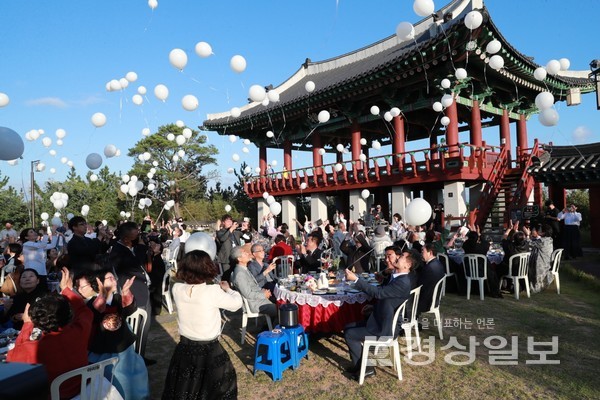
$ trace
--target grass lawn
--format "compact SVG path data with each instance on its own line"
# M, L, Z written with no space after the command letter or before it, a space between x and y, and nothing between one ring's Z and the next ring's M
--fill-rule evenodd
M377 376L366 380L362 386L346 377L342 372L349 358L343 337L338 335L310 337L310 354L297 371L285 370L281 382L273 382L270 377L260 370L254 378L252 374L255 338L258 331L251 319L246 344L240 345L241 312L236 313L226 325L222 338L223 345L229 353L237 372L240 399L426 399L600 399L600 340L600 286L598 280L574 271L563 263L561 274L561 295L557 295L554 284L547 290L528 299L523 292L519 302L510 294L503 299L486 298L481 302L478 295L472 295L470 300L449 292L442 300L441 310L444 323L444 340L440 341L433 325L421 332L421 337L433 337L431 347L423 340L423 354L414 355L412 363L406 358L405 341L401 339L403 380L399 381L390 367L377 368ZM151 329L147 352L148 356L159 361L149 369L153 398L160 398L164 380L173 349L178 338L175 315L162 315ZM498 345L499 341L491 336L506 338L508 345L503 349L510 353L512 337L516 337L515 355L509 357L516 365L495 365L490 355L490 347ZM557 351L547 356L548 362L540 364L526 364L527 360L539 360L540 356L528 351L528 337L537 343L550 341L557 336ZM531 350L550 352L551 346L538 344ZM472 349L472 358L466 355L451 356L452 352L468 352Z

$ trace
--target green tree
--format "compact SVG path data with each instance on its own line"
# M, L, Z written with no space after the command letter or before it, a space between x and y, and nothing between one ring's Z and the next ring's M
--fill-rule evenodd
M15 230L23 229L30 226L29 209L22 192L19 193L14 187L8 186L8 177L3 177L0 171L0 204L3 204L0 208L0 222L3 223L7 220L12 220L14 223Z
M576 189L572 190L567 190L567 204L573 204L577 207L577 211L581 213L582 219L581 224L581 228L585 229L589 229L590 225L590 214L589 193L588 189Z
M216 164L215 156L218 152L215 146L206 144L206 136L195 130L191 130L191 135L184 144L178 145L176 140L168 140L170 133L176 138L184 134L184 128L180 128L173 124L160 126L157 132L142 139L129 149L128 155L134 158L135 162L129 174L145 180L148 176L141 194L149 196L157 204L152 206L160 207L169 200L175 201L174 212L177 216L181 215L181 208L185 203L204 198L206 193L209 179L218 177L217 171L204 171L204 168L212 164ZM153 183L156 188L151 191L147 191L148 183ZM149 159L143 158L146 153L150 155ZM183 157L179 154L181 150Z

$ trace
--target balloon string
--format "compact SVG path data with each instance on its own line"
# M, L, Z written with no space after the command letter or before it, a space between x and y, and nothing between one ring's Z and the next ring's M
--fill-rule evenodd
M449 56L452 67L456 72L456 66L455 68L454 62L452 56L452 52L449 40L446 33L442 23L442 25L440 25L440 27L445 38L446 42L448 46Z

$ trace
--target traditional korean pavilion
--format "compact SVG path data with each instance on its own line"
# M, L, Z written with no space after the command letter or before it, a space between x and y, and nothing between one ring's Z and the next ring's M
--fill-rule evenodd
M292 226L296 214L297 196L302 195L311 197L311 220L327 218L326 196L336 196L336 206L352 219L364 216L372 204L381 204L385 213L402 213L412 197L423 197L433 203L444 203L446 215L467 217L487 226L502 224L512 212L528 204L541 204L541 182L548 182L532 172L547 160L547 147L528 137L527 121L538 112L534 99L541 91L550 91L556 100L577 104L581 94L596 90L588 71L561 71L540 81L533 76L539 65L513 47L499 31L481 0L456 0L414 25L414 38L403 40L394 35L361 49L321 62L306 60L294 74L279 86L266 89L278 93L279 101L267 103L252 102L240 108L241 116L234 117L228 112L208 115L201 129L251 140L259 149L259 173L246 179L246 192L258 202L259 218L269 210L263 192L279 198L282 206L282 220ZM503 67L496 70L489 65L491 54L486 53L486 46L494 39L500 42ZM284 165L279 170L267 170L267 152L283 152ZM312 152L312 165L292 165L292 151ZM465 16L475 9L484 17L481 25L472 31L465 24ZM425 148L407 151L407 143L429 138ZM323 165L324 153L335 153L336 163ZM447 94L443 111L435 111L432 106ZM481 128L498 127L496 134L483 136ZM467 78L458 79L455 72L461 68L467 70ZM319 112L329 111L329 119L319 123ZM311 94L305 87L310 80L316 88ZM386 152L373 150L378 144L391 149ZM448 78L451 84L446 90L441 83ZM370 192L366 199L361 194L365 188Z

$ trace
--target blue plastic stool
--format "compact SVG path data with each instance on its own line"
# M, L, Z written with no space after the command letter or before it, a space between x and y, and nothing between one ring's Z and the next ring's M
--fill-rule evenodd
M305 357L308 359L308 349L309 345L308 336L304 330L303 325L297 325L293 327L284 328L278 325L275 329L281 329L288 337L291 344L293 365L293 370L297 369L300 365L301 359Z
M272 374L273 381L278 381L282 379L282 372L286 369L294 366L293 361L293 347L288 336L284 332L267 331L259 334L257 338L253 375L256 375L256 370L263 370ZM266 354L259 355L260 350L266 346Z

